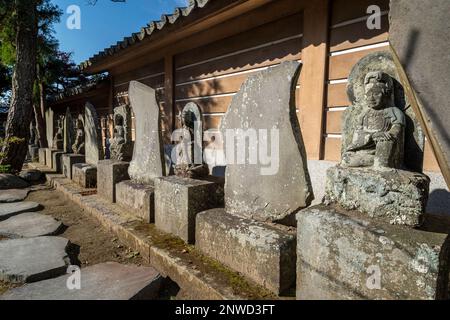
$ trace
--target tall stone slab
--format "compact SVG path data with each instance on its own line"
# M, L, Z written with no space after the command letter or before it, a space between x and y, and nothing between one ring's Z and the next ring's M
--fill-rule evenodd
M450 129L448 125L450 118L448 108L450 97L450 60L449 56L450 48L450 33L449 4L448 0L437 0L428 5L419 0L396 0L390 2L390 23L389 38L401 79L407 95L411 101L411 105L421 121L423 127L426 132L447 183L450 187Z
M52 109L50 108L49 108L45 111L46 127L46 135L48 146L50 146L51 147L53 143L54 133L54 113Z
M94 107L91 103L87 102L85 106L85 149L86 163L92 165L96 166L99 160L103 159L103 151L101 139L101 132L99 120L97 113Z
M287 62L280 65L255 74L249 77L240 90L234 97L228 111L222 120L221 129L225 142L225 152L227 156L227 162L225 192L225 207L228 212L244 217L264 221L280 221L293 215L300 209L309 205L314 198L309 175L307 168L306 154L296 113L295 98L295 92L300 72L300 62ZM245 138L246 133L257 136L258 141L251 141L245 153L244 164L239 164L239 155L242 151L238 149L234 162L229 160L229 155L236 154L235 150L231 153L228 146L236 147L240 144L230 140L229 133L234 131L239 138ZM272 155L272 167L261 163L262 144L267 144L269 150L275 151ZM250 152L259 160L253 165Z
M139 183L152 184L154 178L160 177L165 175L165 165L162 138L160 123L160 110L156 98L156 94L155 90L137 81L131 81L129 87L129 97L132 109L135 115L136 123L136 139L133 154L133 158L130 164L129 170L129 174L132 180Z
M63 149L65 153L72 153L72 146L74 142L74 137L75 135L73 118L72 118L69 107L66 110L66 114L64 120L64 140Z

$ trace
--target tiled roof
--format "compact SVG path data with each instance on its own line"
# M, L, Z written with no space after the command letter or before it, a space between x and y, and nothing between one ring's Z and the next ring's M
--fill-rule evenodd
M160 21L153 21L149 23L138 32L132 34L131 36L127 37L113 45L96 54L92 57L80 64L80 69L83 70L98 62L106 57L115 55L117 53L122 50L132 46L152 36L156 32L162 30L168 25L172 25L183 18L188 16L195 10L199 8L203 8L207 3L213 0L189 0L189 4L188 7L180 7L176 8L173 14L169 15L163 14Z
M70 88L68 88L62 92L54 95L50 97L49 101L52 102L56 102L80 94L88 92L95 89L101 84L107 83L110 79L108 75L101 75L101 76L91 80L87 81L87 82L77 86Z

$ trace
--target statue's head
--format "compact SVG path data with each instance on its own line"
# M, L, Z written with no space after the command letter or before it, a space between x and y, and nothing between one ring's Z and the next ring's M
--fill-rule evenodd
M364 82L365 95L365 99L369 107L377 110L382 109L388 106L392 92L393 88L393 81L391 77L386 73L377 71L378 72L369 72L366 76Z

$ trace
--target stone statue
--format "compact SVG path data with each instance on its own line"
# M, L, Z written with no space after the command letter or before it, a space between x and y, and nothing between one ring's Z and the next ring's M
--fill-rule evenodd
M52 147L53 149L62 150L64 146L63 127L63 122L64 117L62 116L60 116L57 121L57 131L53 139Z
M364 96L359 101L359 108L362 108L361 114L357 118L353 120L353 132L345 134L350 134L350 144L343 150L342 159L342 165L349 167L365 167L386 168L399 168L402 164L402 160L404 141L404 135L406 123L404 112L394 105L393 92L393 79L386 73L379 71L367 73L364 80Z
M123 161L130 161L132 156L133 146L131 139L131 111L129 105L126 105L115 108L114 113L114 135L110 142L110 157L112 160Z
M32 146L39 146L39 140L37 132L37 129L34 121L33 120L30 124L30 136L29 145Z
M84 154L85 150L85 138L84 127L84 123L82 119L82 118L81 114L76 121L76 133L75 142L72 146L73 153L76 154Z
M207 165L203 161L203 139L202 116L201 111L195 103L188 103L182 111L181 118L182 130L183 134L181 140L175 148L177 162L174 167L175 175L186 178L197 179L203 178L209 175L209 170ZM198 155L196 160L196 154Z

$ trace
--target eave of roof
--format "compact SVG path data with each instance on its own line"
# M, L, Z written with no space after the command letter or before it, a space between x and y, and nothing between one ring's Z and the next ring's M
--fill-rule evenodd
M130 36L126 37L122 40L98 53L80 64L80 70L89 71L88 69L94 65L110 57L151 37L155 33L159 31L165 31L169 25L173 25L189 15L198 9L204 8L209 3L213 0L189 0L189 4L188 7L177 7L172 15L162 15L160 21L153 21L149 23L138 32L134 33Z
M101 78L83 85L81 85L71 88L65 90L65 91L55 95L48 99L49 104L56 104L64 101L69 99L76 98L76 97L106 86L109 88L110 84L110 79L108 76Z

